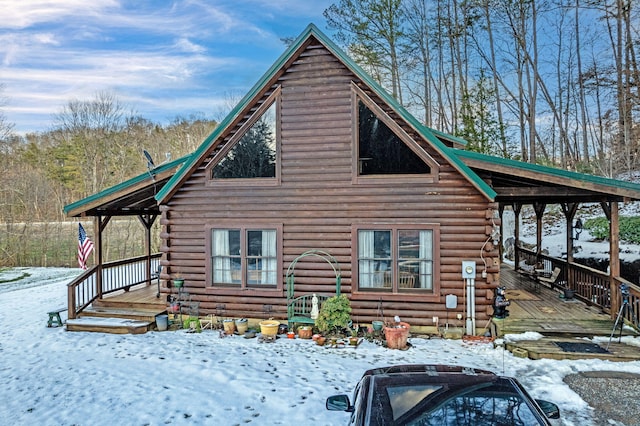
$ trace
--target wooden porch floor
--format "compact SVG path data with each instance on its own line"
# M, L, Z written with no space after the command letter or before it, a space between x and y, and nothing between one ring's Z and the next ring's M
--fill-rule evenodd
M533 359L543 358L570 359L596 358L623 361L640 359L638 348L618 343L620 332L619 325L616 330L607 353L564 352L557 342L585 342L585 338L606 337L607 342L599 346L607 347L615 322L609 314L603 312L597 307L588 305L575 299L569 300L560 297L561 292L542 285L537 286L532 279L515 271L510 267L504 265L501 271L501 285L506 286L506 294L512 305L508 307L510 314L506 319L493 319L494 328L498 336L528 332L536 332L543 335L544 339L507 343L507 348L515 354L523 354ZM624 326L622 335L637 335L636 331Z
M106 303L115 302L121 304L127 304L134 308L137 305L141 307L152 307L154 308L160 306L166 307L166 296L157 297L158 293L157 285L153 284L149 285L145 284L139 284L138 286L134 286L128 292L122 291L107 295L103 298L101 304Z

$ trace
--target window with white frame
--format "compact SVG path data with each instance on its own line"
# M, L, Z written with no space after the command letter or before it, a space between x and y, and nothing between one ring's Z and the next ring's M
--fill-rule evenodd
M413 292L434 293L434 248L436 233L432 228L392 228L388 229L361 229L357 230L358 276L358 289L364 291Z
M211 229L211 257L212 285L262 288L275 287L277 283L277 229Z

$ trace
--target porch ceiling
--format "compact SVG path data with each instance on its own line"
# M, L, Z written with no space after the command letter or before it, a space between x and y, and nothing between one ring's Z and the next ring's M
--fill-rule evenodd
M492 188L497 192L496 201L504 203L515 203L530 204L535 202L549 204L624 201L625 197L607 192L585 189L572 185L573 181L568 181L564 184L556 184L542 180L535 180L521 176L517 176L481 170L477 170L472 167L477 174L491 183Z
M71 204L65 206L64 211L67 217L96 216L120 216L150 214L159 214L160 210L155 196L171 178L182 165L187 157L183 157L155 168L113 187L107 189Z
M481 178L490 184L492 188L496 193L495 201L502 203L511 203L530 204L535 202L548 204L565 203L610 202L632 201L640 200L640 185L634 183L579 173L476 153L468 151L455 150L457 156Z

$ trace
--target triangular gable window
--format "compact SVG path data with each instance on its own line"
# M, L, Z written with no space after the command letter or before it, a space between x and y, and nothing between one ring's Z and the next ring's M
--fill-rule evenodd
M233 145L226 154L212 169L211 174L212 179L241 179L276 178L277 152L276 102L273 102Z
M432 172L431 167L419 156L362 101L358 99L358 171L360 176L375 175L428 174Z

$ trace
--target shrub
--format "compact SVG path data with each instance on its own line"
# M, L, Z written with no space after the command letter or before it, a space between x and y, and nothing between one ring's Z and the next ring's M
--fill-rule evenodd
M619 232L619 239L627 242L636 244L640 243L640 217L620 217ZM594 238L601 240L605 240L609 238L609 221L603 217L585 220L584 228L588 230Z
M337 332L348 327L351 320L351 310L350 301L343 293L342 295L329 298L321 305L318 317L315 322L316 325L319 331L324 334L332 332L338 333Z
M609 221L603 217L588 219L584 222L584 228L588 230L593 237L599 240L603 240L609 238Z

